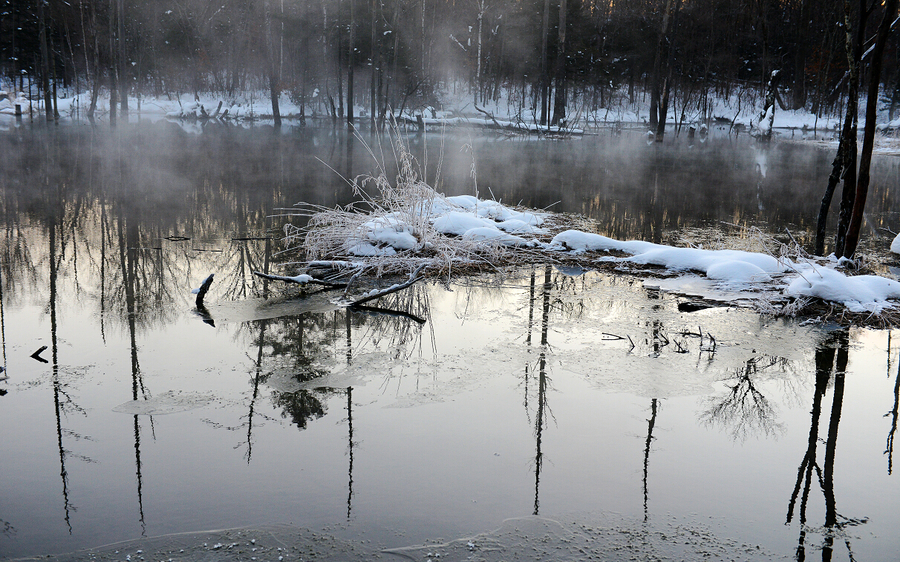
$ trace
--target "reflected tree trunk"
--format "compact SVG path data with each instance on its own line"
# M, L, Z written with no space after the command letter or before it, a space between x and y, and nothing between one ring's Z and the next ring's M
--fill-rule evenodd
M892 475L892 462L894 443L894 439L898 426L898 412L900 412L900 365L899 363L893 391L893 398L894 398L892 410L884 417L891 417L891 426L889 430L886 442L885 454L888 460L888 468L887 466L888 475Z
M352 387L346 388L347 402L348 438L348 454L349 458L348 467L348 486L347 509L346 517L349 522L351 519L353 491L353 486L354 450L355 446L354 441L353 416Z
M535 464L535 486L533 515L539 515L540 501L539 491L540 487L540 478L543 460L542 442L543 438L543 431L548 413L547 396L548 377L547 372L547 357L550 303L550 291L552 286L551 277L552 269L550 265L545 266L544 281L542 291L541 345L538 367L538 395L537 412L535 420L535 437L536 441Z
M789 502L786 523L791 523L795 512L796 501L800 496L800 533L796 554L797 560L804 560L806 555L807 509L810 491L814 480L818 482L822 490L825 501L825 528L829 530L842 525L838 521L834 488L834 466L836 455L837 439L843 401L845 372L849 356L849 333L844 329L832 334L817 346L815 354L816 377L807 450L799 468L796 483ZM826 441L824 466L820 467L817 462L817 447L819 440L819 429L823 400L827 393L829 384L834 375L834 391ZM823 544L823 560L830 560L833 553L833 533L826 531ZM817 477L813 477L814 470Z
M52 372L51 376L53 393L57 443L60 463L60 475L62 483L62 490L64 513L64 520L70 535L73 531L70 514L74 510L70 503L69 496L69 482L66 462L67 458L67 452L63 442L63 434L62 419L65 408L65 402L69 401L59 375L57 307L57 298L58 294L57 283L58 273L57 250L57 215L53 212L49 226L49 286L50 298L49 305L51 336L51 364Z
M649 476L649 461L651 446L653 439L653 432L657 418L658 408L658 399L654 398L651 401L651 416L648 422L648 428L644 451L643 466L643 476L642 480L643 488L643 500L644 522L648 522L649 516L648 506L649 500L648 478Z

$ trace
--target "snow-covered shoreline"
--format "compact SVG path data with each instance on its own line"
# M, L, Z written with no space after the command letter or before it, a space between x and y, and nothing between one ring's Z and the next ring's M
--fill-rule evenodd
M129 98L129 117L205 120L214 117L242 121L271 119L274 113L268 92L260 90L236 95L207 93L160 96L137 95ZM441 107L406 108L397 118L416 124L420 123L426 126L467 126L513 128L533 132L548 132L548 127L539 125L537 116L524 111L506 92L476 108L463 94L444 93ZM715 99L704 115L697 111L679 115L674 108L667 119L669 123L686 129L706 125L751 130L761 108L754 100ZM620 99L593 110L583 109L578 120L561 127L551 127L549 132L569 132L611 127L646 127L649 122L649 104L636 101L633 105ZM777 130L835 131L841 120L834 116L819 116L804 110L776 110L773 126ZM0 87L0 116L13 116L17 104L25 117L32 112L36 118L43 114L43 100L37 99L30 101L25 93ZM279 113L283 119L329 119L317 95L303 107L294 102L287 93L279 96ZM79 93L63 92L55 102L61 119L85 119L90 103L90 92ZM109 94L103 91L98 99L95 117L100 120L109 119ZM353 109L357 120L363 122L370 118L367 107L357 106ZM894 130L886 111L878 114L881 129Z

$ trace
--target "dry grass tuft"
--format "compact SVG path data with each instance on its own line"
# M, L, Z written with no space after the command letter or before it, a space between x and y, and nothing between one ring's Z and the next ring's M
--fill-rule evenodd
M434 229L432 223L436 210L453 206L422 179L421 166L396 128L391 135L391 148L398 166L394 181L390 180L383 161L379 161L371 147L365 146L378 164L378 176L364 175L348 181L358 201L345 207L329 208L301 203L291 214L308 218L306 226L284 225L285 243L288 251L301 252L307 262L318 260L340 260L354 263L354 273L376 276L407 274L425 263L428 275L450 275L549 260L545 253L530 248L506 246L498 242L444 235ZM373 255L363 257L350 250L361 243L371 243L369 236L373 225L394 227L398 233L410 233L416 240L415 247L399 251L375 245Z

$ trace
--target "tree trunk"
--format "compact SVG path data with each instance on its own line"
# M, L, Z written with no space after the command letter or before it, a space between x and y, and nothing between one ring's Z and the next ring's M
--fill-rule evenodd
M348 127L352 128L354 112L353 104L354 100L354 66L355 62L354 58L355 44L355 11L354 13L355 0L349 0L350 4L349 44L348 49L348 76L347 99L347 121Z
M371 18L371 53L370 57L371 69L370 98L370 124L373 131L376 127L376 119L378 103L377 102L377 84L376 82L379 71L378 59L376 58L377 48L376 30L377 10L377 0L372 0L371 7L372 11Z
M127 93L128 89L126 77L125 35L124 22L124 0L118 0L117 15L117 48L118 68L117 72L120 109L123 114L128 111L128 97Z
M483 21L485 9L485 0L478 0L478 11L477 20L478 24L477 39L476 62L476 68L474 102L477 106L480 97L483 104L484 98L482 90L482 61L483 39Z
M674 70L675 38L677 27L677 17L680 6L680 0L675 0L670 2L668 8L671 12L667 14L668 24L668 28L665 32L665 42L666 52L665 75L659 105L659 113L657 121L657 126L655 138L656 142L663 142L664 137Z
M550 84L548 52L549 14L550 0L544 0L544 7L541 32L542 41L541 50L541 65L539 82L540 94L540 123L542 126L547 124L548 115L548 92Z
M651 78L650 125L651 130L659 132L660 110L660 104L662 100L663 79L663 60L669 61L669 53L672 48L670 35L673 17L678 0L667 0L660 30L660 35L657 46ZM667 62L666 77L670 73ZM665 114L661 119L665 122Z
M270 96L272 107L274 124L275 128L280 128L282 124L279 102L280 92L279 80L276 75L277 73L274 68L271 70L269 79L270 85Z
M337 72L338 106L337 114L339 119L344 119L344 103L343 80L343 28L341 24L341 19L340 0L339 0L336 18L337 30Z
M820 256L824 254L824 243L827 220L827 216L834 192L839 181L843 167L844 151L846 150L845 143L845 134L842 132L839 142L838 150L832 165L832 171L820 207L819 213L817 219L817 225L814 252L813 253Z
M858 5L859 12L858 25L855 31L855 40L851 21L852 16L849 0L844 0L845 45L848 62L848 100L843 134L846 135L843 156L843 184L838 227L835 243L835 255L842 258L845 254L846 237L851 217L855 198L857 171L857 123L859 88L859 76L866 23L868 18L865 0L859 0Z
M877 32L874 46L872 47L867 98L866 118L862 151L860 157L857 185L851 220L849 226L843 255L852 258L857 248L870 178L870 167L873 148L876 122L876 114L884 51L890 31L891 24L896 14L898 6L898 0L885 0L884 9L884 15Z
M559 11L558 44L555 74L555 89L554 110L551 124L561 126L564 124L566 115L566 100L567 96L566 87L566 56L565 52L567 0L560 0Z
M52 99L49 80L50 74L49 49L48 47L47 28L44 6L44 2L38 1L38 7L39 23L40 29L39 33L41 60L41 87L44 99L46 119L49 121L53 119L53 114Z
M802 0L800 10L800 19L799 24L796 28L797 35L796 44L794 55L795 59L794 63L794 79L792 95L792 105L791 109L800 109L805 107L807 98L806 89L806 72L808 32L810 16L810 6L812 2L809 0Z

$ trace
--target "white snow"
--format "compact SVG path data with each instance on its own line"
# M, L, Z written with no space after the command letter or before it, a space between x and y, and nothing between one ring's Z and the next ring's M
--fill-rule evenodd
M414 235L414 231L412 227L404 222L395 212L387 215L377 217L363 224L364 234L368 241L390 246L396 250L410 250L416 248L418 241Z
M891 299L900 299L900 282L876 275L849 276L833 268L843 265L836 259L825 263L794 262L785 258L777 259L767 254L733 250L707 250L695 248L680 248L637 241L619 241L599 235L569 229L557 235L550 244L550 248L577 253L588 251L620 251L631 255L619 259L624 262L658 265L670 270L703 272L709 280L719 282L708 289L717 290L726 286L745 285L749 288L775 290L792 297L814 297L841 304L853 312L877 312L897 306Z
M900 254L900 234L898 234L892 241L890 246L890 250L891 252L896 254Z
M523 247L536 245L536 243L528 241L518 236L506 233L495 227L476 227L468 230L463 234L463 238L481 241L493 241L508 246Z
M706 270L706 275L709 279L727 281L734 281L743 283L756 282L767 282L773 279L766 271L754 264L747 261L736 261L732 260L712 264Z
M468 230L476 228L496 228L494 221L461 211L451 211L443 215L436 217L433 221L433 226L435 230L442 234L449 234L461 236L465 234Z
M894 304L887 300L900 298L900 282L878 276L870 275L849 276L828 267L815 267L806 265L798 269L798 274L789 281L786 291L787 295L817 297L827 301L840 303L853 312L878 312L886 308L893 308Z
M369 242L356 240L348 240L346 246L348 254L363 257L392 256L396 254L396 250L392 247L388 246L384 247L378 247Z
M15 115L15 106L19 104L22 114L28 114L31 102L27 99L26 94L22 92L16 93L12 93L0 90L0 114L4 114Z
M689 247L682 248L636 240L621 241L597 234L575 230L566 230L554 236L549 244L525 238L518 234L539 234L545 231L537 226L545 222L545 216L515 210L496 202L467 196L433 198L429 219L435 231L440 234L460 236L466 240L516 247L540 247L544 250L582 254L589 252L622 252L622 257L604 256L601 261L615 260L624 263L654 265L678 274L664 285L671 287L692 287L691 291L699 291L709 298L728 294L726 300L792 297L815 297L842 304L853 312L877 312L897 306L891 299L900 299L900 282L873 275L849 276L837 270L847 263L834 259L815 262L811 260L793 261L787 258L777 258L764 253L735 250L713 250ZM364 257L394 256L399 251L416 249L421 246L412 229L397 212L367 220L345 246L349 254ZM900 251L900 236L891 247L894 252Z

